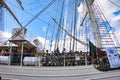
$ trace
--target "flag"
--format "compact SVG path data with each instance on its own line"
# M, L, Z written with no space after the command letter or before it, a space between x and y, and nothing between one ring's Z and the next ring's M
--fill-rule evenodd
M104 56L105 55L105 51L102 51L104 50L97 48L90 40L89 42L90 54L89 56L93 56L91 57L96 58L98 54L98 57Z
M120 67L120 58L118 53L116 49L114 48L106 48L107 56L110 64L110 68L115 68Z
M99 58L105 56L106 54L106 52L101 49L97 48L97 53Z
M93 58L94 58L98 57L96 55L96 49L97 49L95 45L94 47L94 45L90 40L89 42L89 46L90 52L89 56Z

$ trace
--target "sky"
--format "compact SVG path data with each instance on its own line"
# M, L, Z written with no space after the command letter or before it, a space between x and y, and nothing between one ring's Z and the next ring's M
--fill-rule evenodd
M52 21L51 16L56 19L56 20L59 24L60 20L60 15L62 10L61 9L63 1L64 0L56 0L47 10L42 13L32 22L27 26L26 25L27 31L27 38L30 40L32 40L36 38L39 39L42 44L43 47L45 42L45 37L46 39L46 48L48 49L49 47L47 45L51 45L50 43L52 41L50 40L52 36L52 33L54 33L54 35L55 36L60 36L62 35L55 34L57 32L58 28L57 24L55 24L53 20ZM24 0L20 0L22 1L22 5L24 8L24 10L22 10L18 3L17 4L16 0L5 0L7 4L16 16L23 26L24 26L39 12L49 3L53 0L30 0L28 1ZM118 38L120 35L120 27L119 29L120 21L120 8L114 5L108 0L97 0L98 4L100 2L102 6L101 8L111 26L115 33ZM65 3L63 13L61 21L61 25L66 26L65 29L68 29L69 27L75 25L71 23L74 23L72 19L74 18L70 15L74 15L74 4L73 4L75 0L65 0ZM5 32L2 33L5 33L5 37L8 38L11 36L12 30L14 28L18 28L20 27L15 20L7 10L5 8L4 13L4 22ZM80 22L80 19L83 13L80 13L84 10L83 9L80 5L78 8L77 6L77 11L78 17L76 21L76 25L79 26ZM66 38L69 40L66 40L67 42L65 46L66 48L69 47L70 39L70 37L66 35ZM110 0L112 1L119 5L120 4L119 0ZM58 37L54 37L53 36L53 41L52 46L53 44L54 46L55 42L54 40ZM64 40L60 40L60 43L63 44L64 42ZM47 38L46 35L47 28L49 33L48 32ZM80 28L77 28L78 32L80 30ZM61 34L64 36L65 36L65 33ZM69 33L71 29L69 29L68 31ZM52 47L52 51L54 48L55 47ZM120 38L117 39L120 40ZM79 37L82 38L84 37ZM62 46L64 45L59 45ZM64 16L64 20L63 18ZM49 30L48 28L49 26ZM76 33L78 34L80 33ZM63 39L62 37L61 39ZM62 48L61 49L62 51Z

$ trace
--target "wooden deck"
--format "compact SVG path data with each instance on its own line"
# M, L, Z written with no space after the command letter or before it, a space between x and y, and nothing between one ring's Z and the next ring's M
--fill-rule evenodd
M92 65L88 66L73 66L67 67L69 66L65 67L33 67L17 66L12 66L4 65L0 65L0 76L1 76L3 80L114 80L112 79L116 80L120 80L120 72L119 70L104 72L99 71L95 69Z

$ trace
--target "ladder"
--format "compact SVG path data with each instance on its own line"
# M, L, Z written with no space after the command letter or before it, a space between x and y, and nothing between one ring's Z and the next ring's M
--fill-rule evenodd
M92 14L94 14L97 25L98 30L100 35L100 38L102 43L102 47L106 47L104 48L109 47L115 47L116 45L112 37L112 35L113 33L108 32L111 30L108 30L108 26L109 28L111 27L106 25L109 23L106 22L102 12L100 9L99 5L96 3L96 0L93 4L92 8L93 8L94 13Z
M120 53L120 46L118 41L114 33L112 31L111 33L111 28L104 15L102 12L102 11L99 6L97 2L95 0L92 6L94 12L93 12L97 25L98 30L100 35L100 39L102 43L102 48L104 49L108 47L112 47L116 48L117 52Z

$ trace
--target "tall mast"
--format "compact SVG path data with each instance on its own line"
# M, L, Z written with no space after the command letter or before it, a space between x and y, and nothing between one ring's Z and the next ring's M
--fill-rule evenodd
M100 39L100 35L97 27L97 23L96 23L95 19L92 8L92 3L95 1L93 0L85 0L87 7L90 19L92 24L94 36L96 47L101 48L102 46L101 40Z

